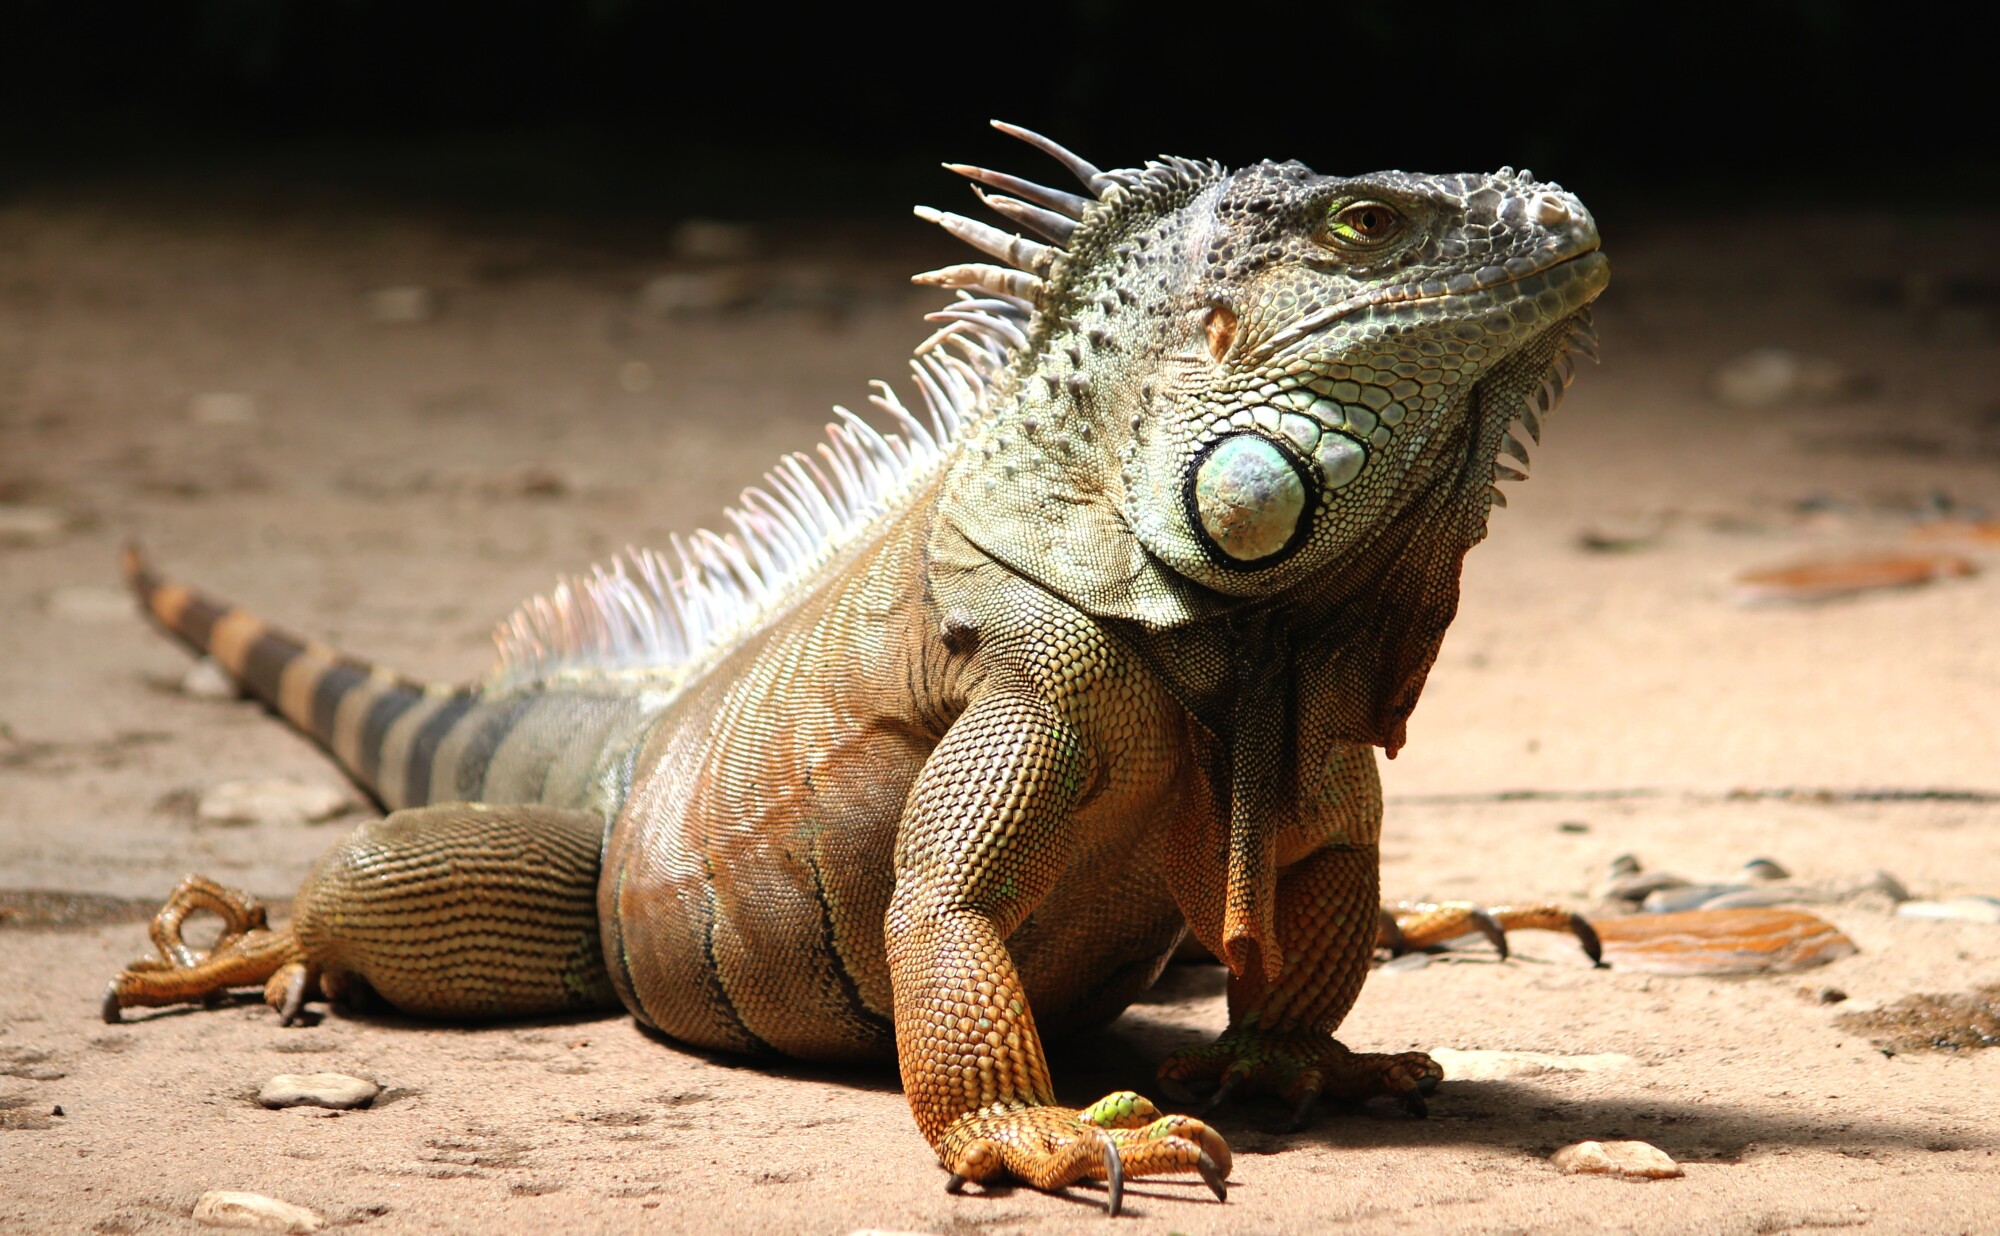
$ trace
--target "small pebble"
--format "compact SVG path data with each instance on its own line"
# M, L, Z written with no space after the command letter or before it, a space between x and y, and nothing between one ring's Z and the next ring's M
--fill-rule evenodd
M191 1216L197 1223L211 1227L291 1233L314 1233L321 1229L323 1222L317 1214L302 1207L250 1192L217 1190L204 1193L196 1203Z
M1884 870L1877 869L1868 880L1847 891L1846 896L1853 896L1864 893L1877 892L1888 898L1891 902L1899 903L1911 900L1911 895L1906 887L1898 878Z
M178 689L184 694L194 698L228 700L242 698L243 693L237 684L213 657L204 657L191 665L180 681Z
M1698 906L1698 910L1748 910L1762 906L1821 906L1827 902L1838 902L1840 896L1822 888L1809 888L1803 884L1789 884L1767 884L1762 888L1745 888L1740 892L1727 892L1716 898L1710 898Z
M1656 891L1688 887L1692 882L1683 876L1668 872L1635 873L1612 880L1598 891L1598 895L1603 898L1637 904Z
M197 424L214 425L239 425L253 423L257 418L255 400L251 395L240 392L215 391L196 394L190 399L187 410L189 418Z
M1923 919L2000 923L2000 899L1984 896L1966 896L1943 900L1905 900L1896 906L1897 916Z
M1560 1148L1552 1157L1551 1164L1566 1174L1610 1174L1636 1179L1664 1179L1684 1176L1683 1170L1668 1154L1648 1142L1628 1141L1584 1141Z
M1747 878L1762 880L1781 880L1789 878L1791 873L1784 866L1767 857L1756 857L1744 863L1743 872Z
M430 288L412 285L386 287L371 291L366 298L367 312L370 319L379 324L399 325L427 322L437 315L436 299Z
M1636 855L1628 852L1614 857L1608 865L1608 877L1615 879L1637 874L1643 870L1642 863Z
M1627 1068L1637 1063L1633 1056L1614 1053L1587 1055L1562 1055L1529 1051L1434 1049L1427 1052L1445 1071L1446 1078L1452 1081L1527 1078L1553 1073L1591 1073Z
M70 526L70 518L64 511L51 508L0 503L0 544L29 546L49 543L59 538Z
M1756 887L1740 887L1714 896L1696 905L1680 907L1690 909L1715 909L1761 907L1801 903L1815 904L1834 899L1824 891L1805 888L1787 883L1779 883Z
M118 588L96 585L72 585L51 590L46 599L47 612L56 617L86 623L130 622L134 619L135 603L130 594Z
M1558 831L1565 834L1588 834L1591 830L1591 826L1587 821L1561 821L1557 826Z
M381 1088L374 1083L354 1076L330 1073L284 1074L273 1076L259 1091L259 1102L269 1109L305 1106L345 1110L367 1106L379 1095Z
M208 824L235 825L258 823L314 823L330 819L347 811L354 803L348 793L335 787L278 780L224 782L202 793L196 811L197 821Z
M1641 903L1641 909L1647 913L1670 913L1699 908L1718 897L1747 891L1748 886L1736 884L1686 884L1678 886L1658 888L1646 894Z

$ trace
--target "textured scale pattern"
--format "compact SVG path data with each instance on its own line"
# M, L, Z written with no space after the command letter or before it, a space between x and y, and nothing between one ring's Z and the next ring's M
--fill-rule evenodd
M1060 162L1082 193L963 166L981 201L1030 237L942 211L919 210L985 257L916 277L954 294L912 362L922 417L879 383L871 400L883 427L843 411L818 451L781 461L713 531L628 554L531 601L501 628L496 673L469 687L423 686L288 634L127 562L147 611L328 750L393 813L353 835L308 879L289 927L271 929L255 901L197 878L178 890L153 927L158 952L114 980L105 1015L258 982L289 1020L307 999L377 995L410 1011L472 1017L618 1001L649 1026L703 1048L828 1060L896 1059L918 1129L959 1186L1009 1177L1046 1189L1101 1178L1115 1213L1127 1175L1192 1171L1221 1197L1233 1160L1214 1129L1125 1091L1078 1109L1061 1104L1042 1038L1109 1021L1148 987L1188 934L1229 967L1229 1029L1161 1063L1169 1093L1276 1094L1304 1120L1320 1097L1394 1097L1416 1112L1441 1072L1425 1055L1357 1053L1331 1038L1357 997L1375 948L1522 925L1588 930L1560 908L1420 907L1385 921L1377 888L1382 809L1374 746L1394 754L1457 602L1460 567L1496 500L1567 383L1608 269L1580 201L1526 174L1326 177L1291 162L1238 170L1176 158L1105 172L1038 135L999 125ZM180 921L199 909L222 914L230 931L205 955L180 941Z
M360 982L389 1004L408 1013L451 1018L485 1018L617 1005L600 948L595 904L601 821L589 814L456 803L408 810L362 826L321 860L295 903L291 927L322 991L337 998Z

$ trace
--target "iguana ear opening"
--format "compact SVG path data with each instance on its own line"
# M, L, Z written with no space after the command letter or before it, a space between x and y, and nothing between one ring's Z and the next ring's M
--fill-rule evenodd
M1237 570L1270 567L1296 551L1310 530L1318 483L1310 468L1284 446L1258 433L1243 432L1218 439L1202 449L1191 463L1184 482L1183 503L1188 524L1219 566Z

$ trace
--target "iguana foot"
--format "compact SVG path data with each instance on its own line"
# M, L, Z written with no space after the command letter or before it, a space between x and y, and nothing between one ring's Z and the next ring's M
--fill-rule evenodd
M105 1022L117 1023L125 1007L153 1007L215 1001L232 988L264 985L267 1001L293 1020L311 985L298 944L290 931L269 929L265 907L257 898L200 876L189 876L179 885L154 918L149 933L160 956L135 960L110 983L100 1009ZM210 912L223 919L223 931L212 948L204 952L188 945L183 938L183 925L190 913Z
M940 1159L952 1173L946 1188L955 1194L969 1181L982 1183L1010 1176L1041 1190L1057 1190L1083 1179L1104 1179L1108 1186L1107 1212L1115 1217L1120 1211L1125 1178L1190 1172L1199 1174L1220 1201L1225 1199L1233 1157L1223 1137L1200 1121L1188 1116L1162 1116L1151 1102L1132 1092L1117 1092L1080 1111L1048 1105L973 1112L952 1122L937 1146Z
M1395 955L1433 948L1460 937L1478 933L1490 941L1502 959L1509 955L1508 931L1534 929L1566 932L1575 936L1586 955L1595 963L1601 964L1601 946L1597 933L1581 915L1559 904L1482 907L1470 902L1421 903L1401 902L1383 906L1376 947Z
M1434 1091L1443 1077L1443 1069L1424 1053L1356 1053L1323 1033L1308 1030L1280 1031L1240 1028L1227 1031L1209 1046L1184 1050L1167 1058L1159 1068L1160 1084L1170 1096L1196 1102L1194 1086L1214 1084L1205 1111L1247 1093L1273 1093L1293 1106L1292 1130L1304 1128L1321 1096L1357 1101L1383 1096L1396 1098L1414 1117L1428 1114L1424 1096Z

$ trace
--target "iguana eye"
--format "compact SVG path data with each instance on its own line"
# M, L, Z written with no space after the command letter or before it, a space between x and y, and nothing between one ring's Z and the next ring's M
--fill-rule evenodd
M1369 247L1386 242L1402 229L1402 216L1392 208L1378 201L1364 200L1343 205L1331 213L1327 223L1327 232L1330 238L1349 245Z

